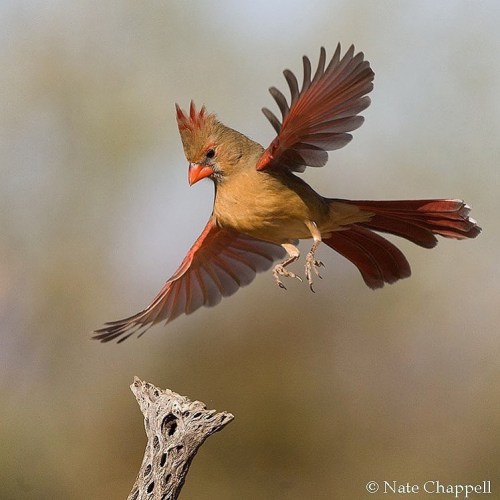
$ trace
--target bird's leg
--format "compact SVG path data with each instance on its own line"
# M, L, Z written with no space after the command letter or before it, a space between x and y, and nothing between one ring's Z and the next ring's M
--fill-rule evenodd
M283 243L281 246L287 251L288 257L281 263L276 265L273 269L273 275L275 279L277 285L281 288L286 289L280 278L282 276L286 277L297 278L300 282L302 279L294 273L285 269L285 267L296 261L300 255L298 248L290 243Z
M311 233L314 242L310 250L306 256L305 269L305 275L310 287L310 288L314 293L312 275L312 269L315 273L319 278L322 278L319 272L319 267L324 266L324 264L320 261L315 258L315 253L318 247L322 240L320 231L318 229L316 223L310 221L306 221L306 225Z

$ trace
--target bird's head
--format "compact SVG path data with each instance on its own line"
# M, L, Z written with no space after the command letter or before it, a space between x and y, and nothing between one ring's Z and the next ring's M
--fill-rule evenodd
M189 163L188 180L191 185L208 176L216 183L220 182L238 168L240 160L248 149L250 143L257 144L243 135L219 122L214 114L207 114L204 106L198 111L191 100L189 114L182 111L176 103L177 122L186 158Z
M189 164L188 180L190 185L206 177L215 176L219 168L217 164L219 134L218 129L220 125L217 121L214 115L207 114L204 105L198 112L191 100L189 114L184 113L176 103L177 121L179 130L185 154Z

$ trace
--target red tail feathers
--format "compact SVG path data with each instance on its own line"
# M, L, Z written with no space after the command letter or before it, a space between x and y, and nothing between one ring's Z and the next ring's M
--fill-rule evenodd
M450 238L463 239L476 237L481 231L475 220L468 217L470 209L462 200L439 200L355 201L335 199L329 201L352 204L364 211L375 214L369 221L356 224L334 233L322 241L341 254L358 267L366 284L371 288L380 288L386 283L391 283L411 275L410 266L401 251L390 242L370 230L388 233L402 237L425 248L433 248L437 243L436 235Z

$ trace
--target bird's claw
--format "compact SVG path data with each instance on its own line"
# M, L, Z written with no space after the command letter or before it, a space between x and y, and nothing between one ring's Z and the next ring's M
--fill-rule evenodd
M305 275L311 291L314 292L316 291L313 288L312 269L316 275L322 280L319 270L320 267L325 267L322 261L316 260L313 252L309 252L306 257L305 270Z
M280 278L280 276L292 278L295 278L302 282L302 278L294 273L285 269L285 267L281 264L279 264L274 267L273 271L273 275L275 279L276 284L281 288L285 290L286 290L286 286L283 283Z

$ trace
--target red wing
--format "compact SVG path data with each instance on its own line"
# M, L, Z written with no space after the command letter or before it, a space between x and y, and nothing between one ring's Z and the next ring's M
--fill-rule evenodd
M162 321L169 322L184 313L190 314L202 306L213 306L220 302L221 298L232 295L242 286L249 284L258 272L269 269L273 261L284 256L285 252L281 246L253 238L229 229L221 229L210 219L203 232L191 248L178 269L166 283L150 305L140 312L122 320L107 323L100 329L95 331L95 338L103 342L118 339L120 343L136 332L141 334L151 326Z
M282 123L268 108L263 108L264 113L278 134L258 161L257 169L262 170L266 168L285 167L293 171L302 172L306 166L324 167L328 158L327 152L344 147L352 138L350 132L360 127L364 119L357 115L369 106L371 100L365 95L372 91L374 74L362 52L355 55L353 45L341 59L339 44L329 65L325 68L326 52L322 46L318 67L311 81L311 62L305 55L303 59L304 73L302 88L300 91L297 79L290 70L285 70L284 75L290 88L291 101L289 106L284 95L273 86L269 91L277 103L282 115Z

